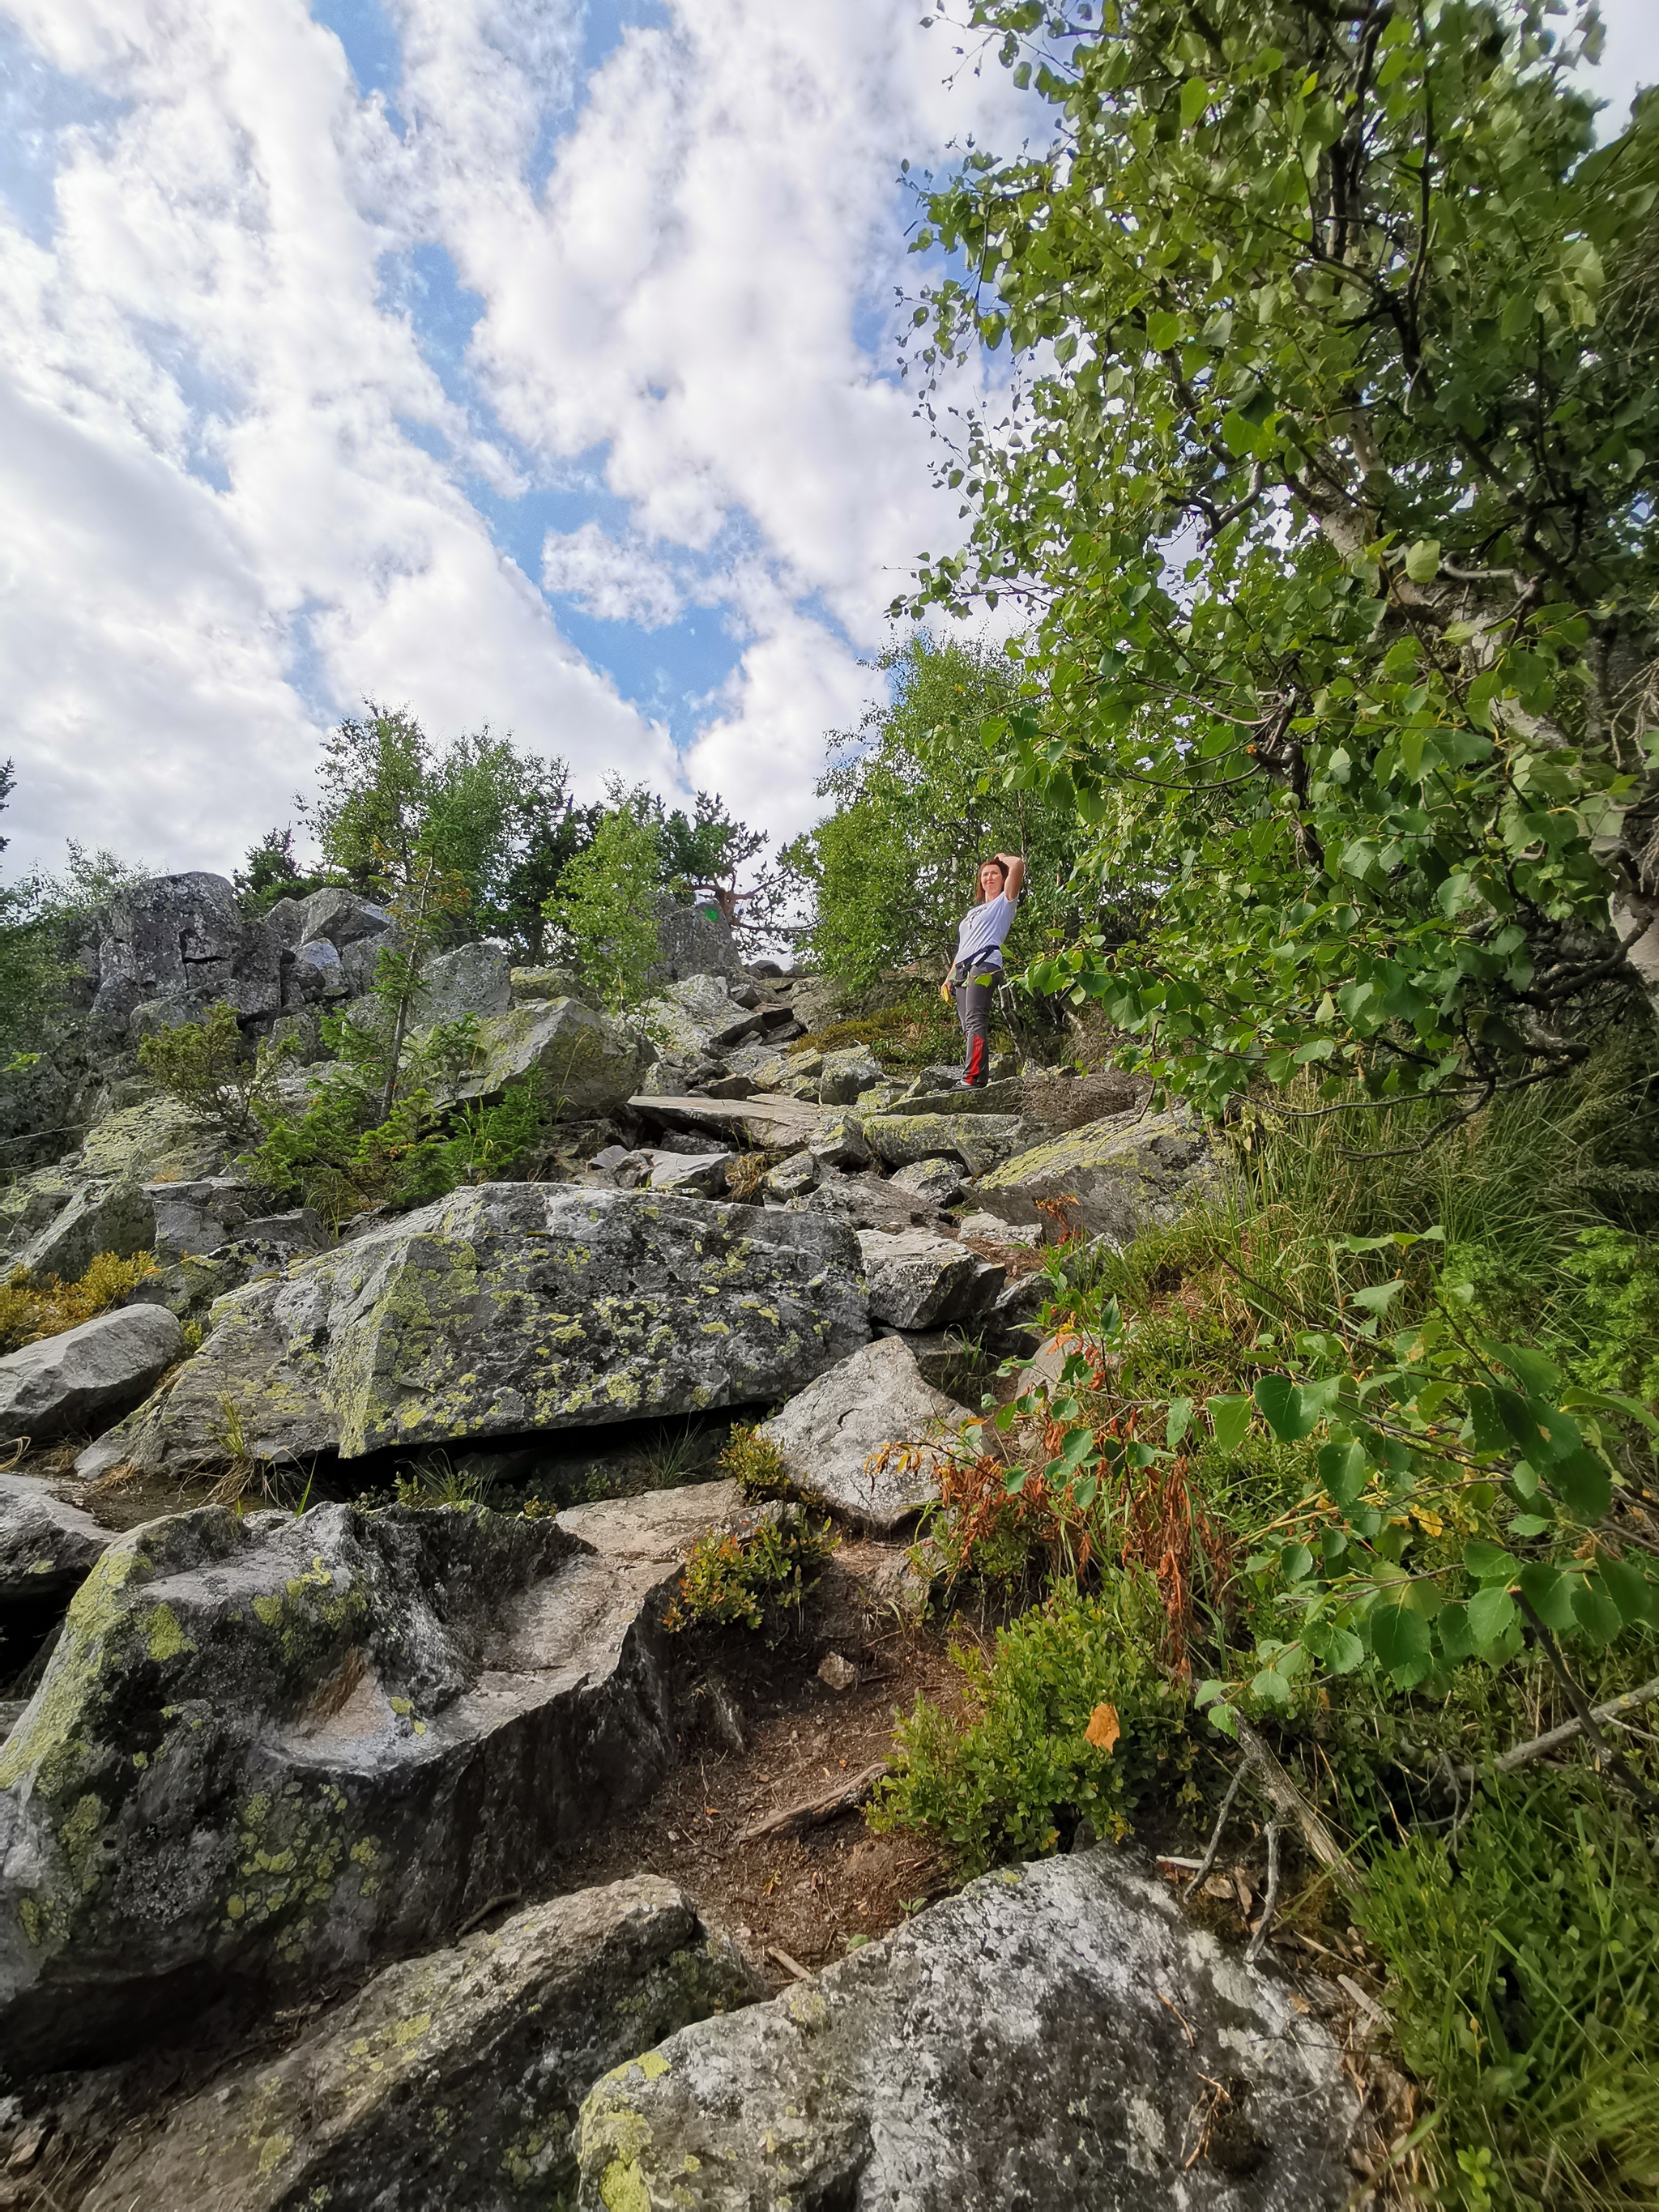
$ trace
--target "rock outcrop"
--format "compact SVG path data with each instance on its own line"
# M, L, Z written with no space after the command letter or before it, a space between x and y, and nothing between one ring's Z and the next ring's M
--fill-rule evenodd
M95 2060L181 2032L216 2001L246 2003L442 1941L544 1875L557 1845L653 1790L674 1758L674 1703L659 1618L687 1529L728 1523L738 1509L732 1486L678 1494L671 1545L625 1524L603 1549L561 1522L463 1511L317 1506L301 1516L205 1508L151 1522L112 1543L76 1595L42 1683L0 1753L0 2066L21 2073Z
M526 1005L483 1018L478 1022L476 1059L470 1067L439 1091L441 1100L450 1103L491 1103L498 1101L509 1084L535 1073L539 1079L550 1113L557 1120L610 1114L628 1099L656 1056L654 1047L638 1030L594 1010L581 1000L568 997L544 1006Z
M124 2142L84 2203L84 2212L129 2212L134 2203L204 2212L288 2212L288 2208L325 2205L338 2212L377 2205L501 2207L501 2212L539 2212L574 2184L574 2122L583 2097L599 2075L683 2027L768 1994L729 1940L711 1934L684 1893L656 1877L644 1876L536 1905L448 1949L387 1968L276 2058L240 2069L184 2104L156 2135Z
M1107 1849L994 1874L772 2002L691 2027L603 2080L583 2106L578 2136L583 2212L673 2205L681 2212L965 2211L965 2208L1026 2207L1053 2212L1337 2212L1354 2186L1345 2159L1359 2114L1335 2039L1272 1974L1253 1971L1184 1918L1166 1888Z
M1018 1153L982 1176L974 1192L981 1209L1012 1223L1042 1224L1039 1200L1059 1206L1072 1227L1125 1245L1146 1228L1170 1224L1192 1206L1218 1198L1224 1184L1222 1168L1208 1139L1189 1115L1171 1111L1144 1118L1132 1112L1109 1117Z
M27 1437L38 1445L63 1437L104 1428L146 1397L160 1377L185 1352L183 1332L173 1315L160 1305L137 1304L104 1315L0 1358L0 1444Z
M821 1500L856 1527L886 1535L939 1500L939 1451L971 1418L968 1410L923 1381L909 1347L897 1336L880 1338L828 1370L761 1427L758 1434L779 1451L787 1476L806 1498Z
M1017 1151L1030 1132L1026 1124L1017 1115L895 1112L864 1115L862 1126L863 1137L878 1158L888 1168L899 1168L940 1157L957 1157L972 1175L984 1176Z
M473 1186L219 1301L210 1336L162 1394L81 1459L84 1474L126 1460L143 1468L182 1473L227 1468L240 1458L281 1462L605 1423L767 1401L803 1386L868 1336L860 1253L849 1231L824 1219L646 1192L511 1183Z

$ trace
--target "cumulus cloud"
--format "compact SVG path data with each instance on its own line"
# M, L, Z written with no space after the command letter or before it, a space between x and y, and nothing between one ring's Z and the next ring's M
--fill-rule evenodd
M547 592L573 599L589 614L601 620L633 623L648 632L675 620L685 601L675 575L638 538L618 544L590 520L572 533L549 532L543 547L542 582Z

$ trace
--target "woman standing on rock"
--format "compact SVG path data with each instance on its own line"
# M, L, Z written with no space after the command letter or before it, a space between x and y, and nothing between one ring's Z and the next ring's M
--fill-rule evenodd
M979 866L977 901L960 923L954 966L941 987L941 998L950 1004L952 992L966 1043L966 1059L962 1079L963 1087L981 1087L988 1079L988 1014L995 990L1003 977L1002 945L1014 919L1024 872L1024 857L999 854Z

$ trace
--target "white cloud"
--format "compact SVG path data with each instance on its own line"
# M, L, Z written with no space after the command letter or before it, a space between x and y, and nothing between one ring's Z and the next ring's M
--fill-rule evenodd
M543 587L550 593L572 597L586 612L600 620L632 622L648 632L676 620L685 601L674 574L638 538L623 544L609 537L592 520L572 533L549 532L544 543L542 569Z
M386 0L404 44L405 140L356 88L337 39L289 0L0 0L42 57L118 104L112 120L61 137L55 231L44 248L0 216L0 398L17 431L0 456L4 521L0 752L17 758L14 860L71 835L172 864L221 866L288 808L329 715L368 693L408 705L441 735L483 720L569 757L587 791L612 769L669 783L682 773L665 733L573 649L538 585L646 638L695 605L720 605L743 653L684 766L787 832L809 817L823 730L857 715L889 600L918 546L948 542L958 526L927 483L926 431L857 335L905 269L893 171L1012 98L1000 77L951 98L939 85L950 53L899 0L675 0L667 27L629 30L592 79L540 191L526 179L538 136L577 94L578 0ZM467 357L483 407L433 373L410 319L381 297L385 255L441 244L484 309ZM494 543L480 501L575 483L598 449L605 514L545 533L540 576L527 576Z

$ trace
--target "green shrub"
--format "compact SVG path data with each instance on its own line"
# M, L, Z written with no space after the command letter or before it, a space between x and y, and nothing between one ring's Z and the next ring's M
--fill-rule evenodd
M181 1024L142 1039L137 1054L141 1068L166 1091L234 1145L257 1134L259 1107L273 1099L276 1079L292 1047L260 1045L255 1053L248 1053L234 1006L222 1000L199 1022Z
M719 1474L738 1481L745 1497L753 1499L781 1498L793 1494L777 1447L760 1435L757 1425L739 1424L733 1427L717 1463Z
M1659 1402L1659 1244L1608 1226L1581 1231L1575 1249L1562 1261L1565 1270L1579 1285L1575 1317L1587 1347L1572 1363L1577 1380L1588 1388L1624 1393Z
M125 1259L106 1252L95 1256L78 1281L67 1285L56 1276L38 1276L17 1268L0 1287L0 1354L64 1332L107 1310L159 1270L153 1256L147 1253Z
M1652 2204L1659 2195L1659 1877L1651 1859L1595 1784L1553 1779L1504 1784L1482 1796L1452 1852L1445 1842L1417 1837L1374 1856L1358 1918L1389 1963L1389 2000L1403 2057L1435 2099L1434 2128L1425 2146L1448 2201L1482 2212L1490 2206Z
M787 1508L746 1535L708 1534L694 1545L663 1624L676 1633L697 1626L742 1626L758 1632L770 1618L793 1607L796 1612L835 1544L827 1523L814 1523L800 1510Z
M999 1632L991 1659L973 1647L957 1647L951 1656L963 1677L971 1717L959 1721L922 1697L896 1730L897 1763L869 1817L876 1829L918 1828L933 1832L965 1874L977 1874L996 1860L1051 1852L1073 1821L1087 1818L1098 1833L1121 1838L1128 1830L1128 1815L1161 1767L1173 1778L1185 1769L1186 1692L1164 1678L1148 1655L1162 1628L1162 1610L1149 1577L1122 1575L1096 1596L1060 1583L1046 1601Z

